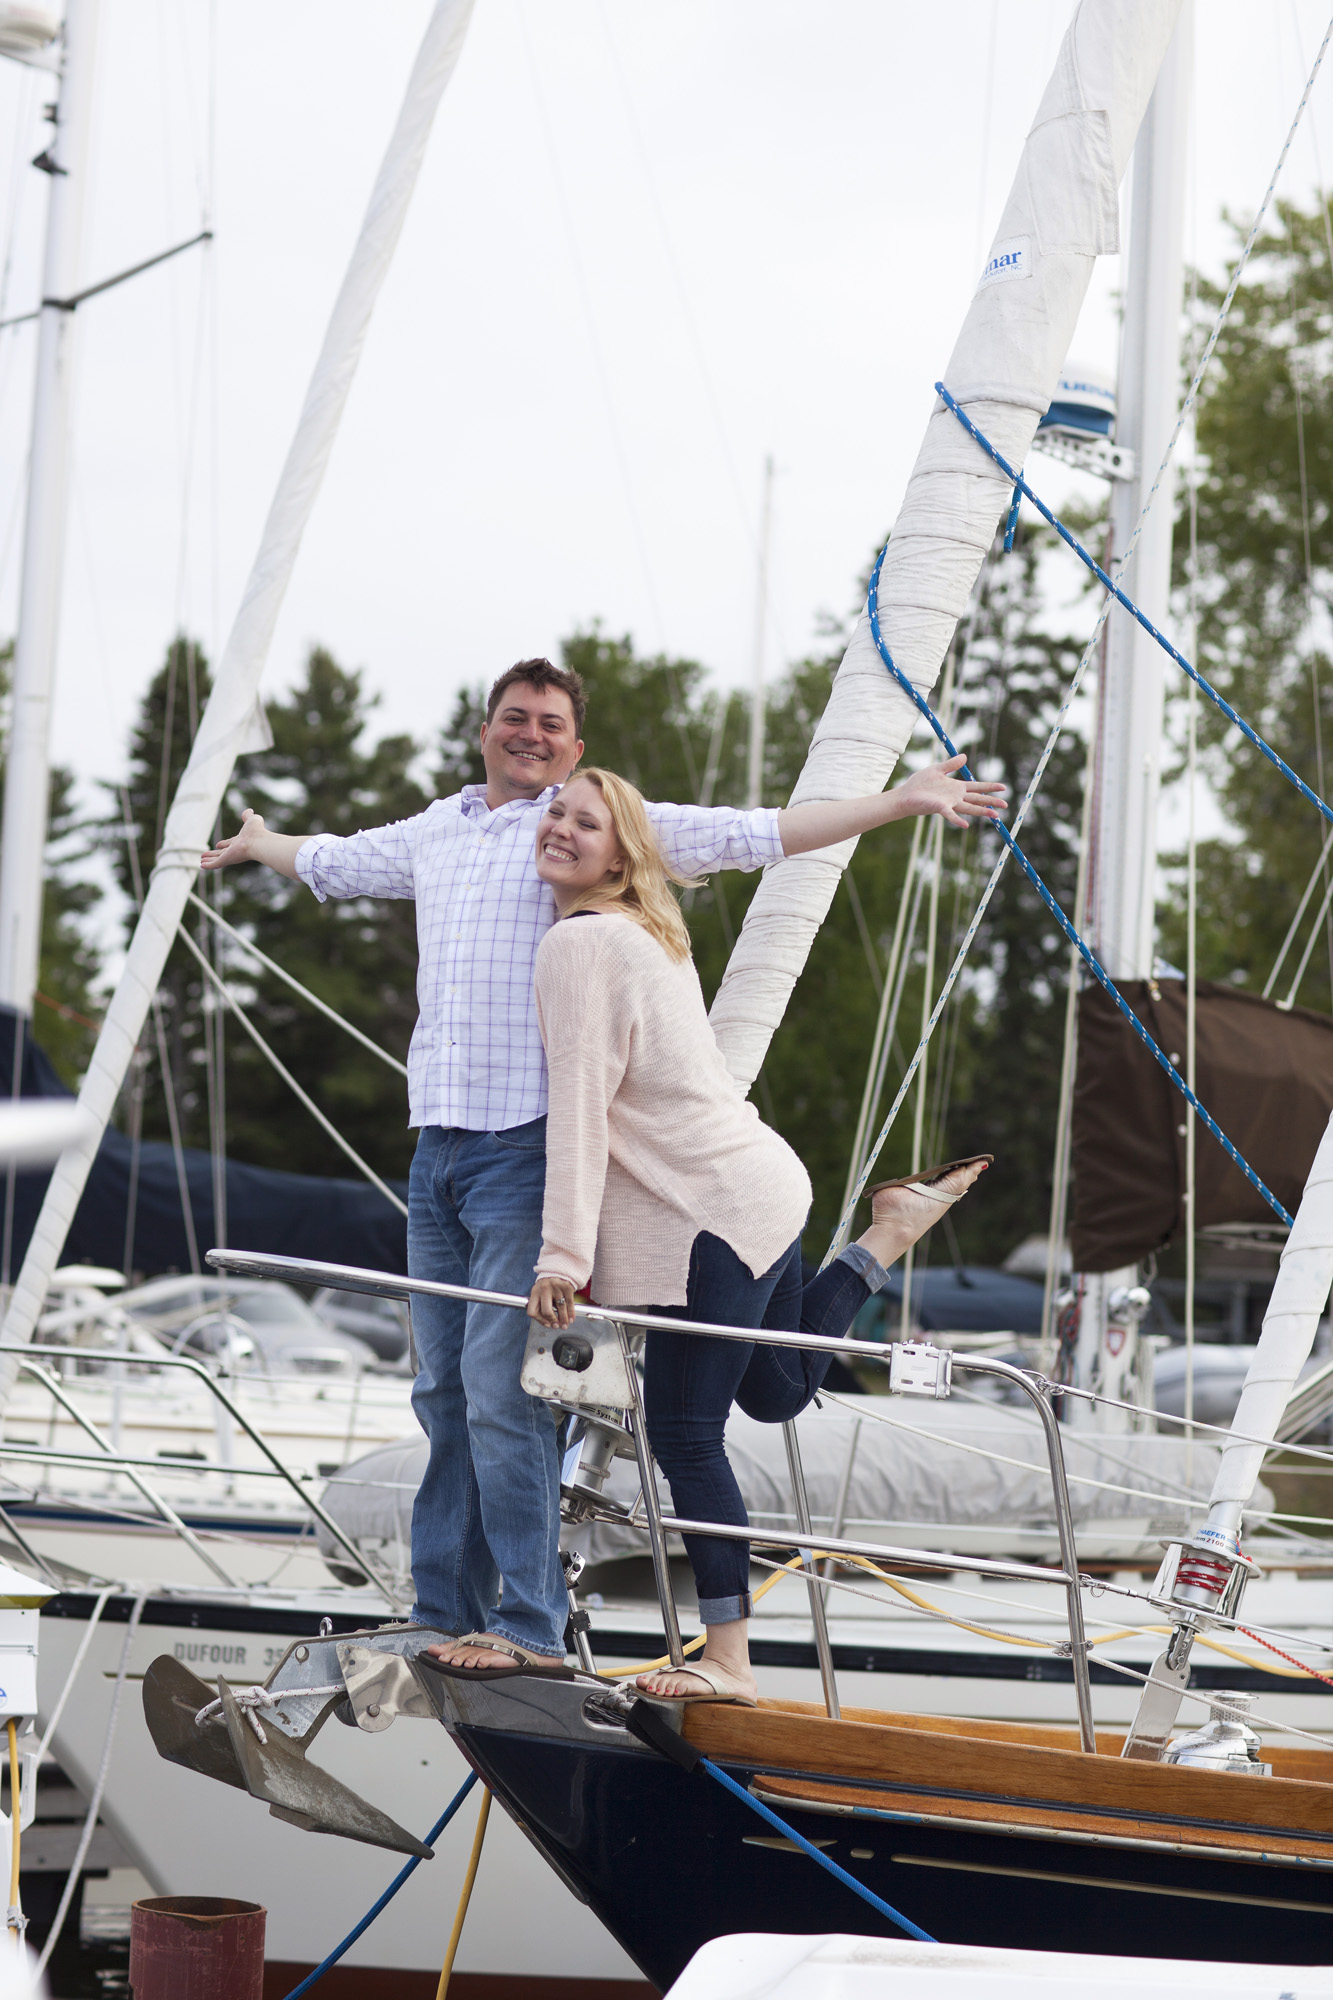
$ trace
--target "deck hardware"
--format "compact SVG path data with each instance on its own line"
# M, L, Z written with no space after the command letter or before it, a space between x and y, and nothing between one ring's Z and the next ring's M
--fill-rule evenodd
M558 1367L576 1373L585 1372L592 1364L594 1356L593 1343L584 1336L570 1333L563 1335L552 1344L551 1352L552 1358Z
M1169 1543L1147 1599L1166 1610L1172 1622L1171 1636L1152 1668L1120 1755L1138 1761L1162 1761L1189 1681L1191 1648L1198 1633L1216 1624L1234 1621L1246 1582L1256 1566L1241 1553L1236 1538L1205 1526L1188 1540Z
M953 1357L952 1351L938 1348L927 1342L905 1341L891 1344L889 1385L890 1393L943 1399L950 1395Z
M1273 1766L1261 1760L1261 1739L1248 1724L1247 1717L1256 1697L1252 1693L1220 1692L1212 1697L1210 1720L1204 1727L1172 1741L1163 1758L1164 1763L1244 1775L1271 1776Z

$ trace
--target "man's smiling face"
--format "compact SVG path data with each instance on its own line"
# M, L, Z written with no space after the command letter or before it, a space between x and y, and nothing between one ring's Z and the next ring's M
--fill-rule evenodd
M551 687L541 689L526 681L516 681L506 688L492 720L481 727L480 741L487 778L487 804L492 810L514 799L536 798L550 786L563 784L581 757L584 745L577 737L572 702L562 689Z

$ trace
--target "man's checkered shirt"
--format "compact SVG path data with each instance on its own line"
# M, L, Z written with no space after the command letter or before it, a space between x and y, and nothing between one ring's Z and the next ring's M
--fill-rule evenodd
M347 836L316 835L297 852L297 873L318 898L414 898L417 908L419 1017L408 1056L409 1123L483 1131L507 1129L531 1121L547 1111L547 1075L532 993L537 948L556 916L552 891L535 872L535 837L539 820L555 790L488 811L483 786L472 785L405 821ZM647 809L663 851L679 872L695 876L727 867L751 871L783 858L776 809L750 811L650 803Z

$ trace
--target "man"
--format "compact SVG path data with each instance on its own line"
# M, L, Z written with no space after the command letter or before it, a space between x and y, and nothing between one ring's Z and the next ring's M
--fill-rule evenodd
M414 898L417 906L419 1017L408 1056L409 1120L421 1130L409 1184L408 1261L412 1277L528 1297L540 1248L545 1170L546 1070L533 997L535 953L556 915L553 893L535 872L535 834L547 802L580 761L586 702L580 677L532 658L503 673L490 690L480 741L487 783L466 787L408 820L346 837L278 835L247 810L239 833L201 857L205 869L256 860L309 887L316 896ZM568 1604L558 1552L559 1468L554 1414L519 1386L529 1320L520 1310L417 1296L411 1311L419 1365L412 1401L431 1448L412 1516L413 1619L453 1634L498 1641L452 1650L450 1658L471 1668L562 1661ZM1004 787L954 778L962 757L918 772L892 793L865 800L755 811L651 803L647 809L666 857L686 877L731 867L748 870L839 841L901 816L938 812L957 828L995 813Z
M410 1122L421 1129L409 1189L408 1262L414 1277L527 1296L540 1246L545 1164L546 1074L532 994L535 951L556 915L551 891L534 873L534 836L545 805L581 757L585 699L580 677L538 658L518 663L494 683L480 737L487 782L435 803L413 819L347 837L274 834L249 810L238 834L202 857L205 869L258 860L325 897L383 896L416 899L419 946L419 1017L408 1058ZM414 1619L455 1634L486 1633L521 1651L563 1661L568 1604L552 1526L559 1508L559 1465L554 1414L520 1388L519 1375L529 1321L516 1310L417 1297L411 1313L419 1365L412 1401L431 1448L413 1514ZM727 867L752 870L783 857L777 812L653 805L649 809L664 852L689 876ZM512 1657L472 1648L469 1664L512 1665Z

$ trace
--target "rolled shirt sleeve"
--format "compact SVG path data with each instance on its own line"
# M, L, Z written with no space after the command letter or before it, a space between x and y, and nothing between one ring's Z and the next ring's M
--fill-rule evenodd
M366 896L390 899L411 899L416 895L413 862L413 834L420 817L341 837L326 833L312 837L299 848L295 863L297 875L321 902L328 898L343 899Z
M657 802L647 804L647 812L667 860L684 875L703 874L726 868L750 872L785 858L778 827L779 811L775 808L741 809L730 807L708 808Z

